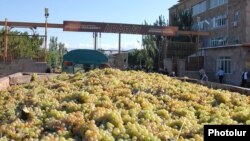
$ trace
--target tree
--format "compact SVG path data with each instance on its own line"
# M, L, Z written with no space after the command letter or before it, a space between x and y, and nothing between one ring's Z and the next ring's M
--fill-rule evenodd
M147 69L156 69L158 62L158 49L156 45L154 36L146 35L148 36L143 36L142 40L144 52L143 53L143 58L145 61L145 65Z
M48 65L49 64L53 67L55 67L58 62L57 59L58 55L57 57L57 37L51 37L50 40L48 53L47 58Z
M60 66L63 61L63 56L66 52L67 54L67 49L65 48L65 44L64 44L60 42L58 44L58 38L53 36L50 39L48 54L47 60L48 64L50 64L54 69L56 66Z
M38 36L40 35L35 33L33 36L28 35L28 32L10 31L9 30L8 39L8 56L9 56L14 59L17 58L34 58L41 57L40 54L41 56L43 50L41 47L41 46L43 42L43 38L41 38ZM1 48L0 52L2 56L3 55L4 47L3 42L4 44L4 30L3 27L0 31L0 44Z
M155 64L155 69L156 67L158 71L159 69L159 68L163 67L163 62L160 61L164 59L163 56L164 53L166 53L162 51L164 51L163 46L164 48L164 41L165 37L160 35L154 35L154 37L156 45L158 51L157 54L158 52L157 57L157 63L159 64ZM160 15L158 20L155 20L157 21L153 24L156 26L166 26L166 22L164 16L161 15L161 17Z
M35 31L33 35L28 35L28 32L10 31L8 35L8 56L10 56L15 59L16 58L26 58L37 59L44 58L44 50L42 46L44 40L38 35ZM63 56L67 51L64 44L60 42L58 44L58 40L57 37L51 37L50 40L47 61L51 66L56 66L61 64L63 60ZM3 27L0 31L0 56L2 56L4 51L4 44L3 46L4 40L4 30Z
M160 59L162 50L162 46L164 45L164 37L160 35L146 35L142 37L142 41L145 52L144 53L145 66L149 69L155 69L153 70L158 71L159 67L161 67L160 63ZM164 16L160 15L154 24L154 26L166 26L166 22ZM148 24L145 20L145 25L149 25Z
M135 49L137 50L135 50L132 52L128 54L128 64L132 67L141 65L140 64L141 59L140 61L141 58L142 60L142 55L141 50Z
M172 18L173 16L173 20L171 26L176 26L180 29L178 30L184 30L191 31L192 29L193 24L192 11L190 10L179 10L176 15L171 15ZM174 41L185 42L192 42L196 39L191 37L185 36L179 36L177 37L172 37L173 42Z
M58 56L59 57L58 62L59 60L59 65L62 64L63 60L63 56L67 53L67 50L64 43L59 42Z

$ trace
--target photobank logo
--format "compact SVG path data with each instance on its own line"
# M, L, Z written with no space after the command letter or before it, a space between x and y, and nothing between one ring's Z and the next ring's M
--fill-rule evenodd
M232 140L245 141L249 141L250 137L250 125L204 125L204 141L208 141L225 140Z

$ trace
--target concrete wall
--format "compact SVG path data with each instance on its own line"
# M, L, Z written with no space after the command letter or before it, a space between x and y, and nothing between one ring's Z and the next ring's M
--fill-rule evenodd
M185 59L178 59L177 62L177 68L177 72L175 72L177 76L182 77L186 76L185 71ZM168 69L167 70L169 73L170 74L174 71L176 71L173 67L174 67L173 59L169 58L165 58L164 61L164 69Z
M199 72L197 71L185 71L184 74L184 76L192 79L196 79L199 80L200 78Z
M226 90L233 92L237 92L244 95L250 96L250 90L249 88L245 88L231 85L225 84L216 83L207 81L202 81L194 79L190 79L182 78L178 77L177 79L179 79L179 80L188 82L200 84L205 86L209 88L217 89L221 89Z
M245 33L244 31L245 35L246 41L248 44L250 41L250 1L249 0L245 0L245 5L244 3L245 6L244 11L245 15L246 13L245 18L246 16L245 21L245 26L246 24Z
M10 86L13 85L17 85L21 84L30 83L32 76L33 73L19 73L21 72L10 75L6 76L7 77L0 78L0 91L5 90ZM50 74L46 73L38 73L37 76L38 76L37 80L39 81L43 81L47 79L50 79L57 76L59 74L55 74L51 73Z
M208 77L208 80L214 82L219 82L217 75L216 77L216 72L217 72L219 68L217 68L217 62L221 56L227 56L231 58L231 73L226 73L224 79L224 83L228 84L237 85L239 86L241 83L241 76L244 69L246 69L250 74L250 45L249 47L245 46L234 46L230 47L212 48L210 48L204 49L204 68ZM185 67L185 62L182 61L184 60L178 60L177 69L177 75L180 76L185 76L190 78L199 79L199 72L197 71L188 71L184 69ZM165 59L164 64L167 69L168 67L169 73L170 71L171 73L173 64L172 63L172 59Z
M164 61L164 69L168 69L166 70L171 74L173 70L173 63L172 59L169 58L165 58Z
M47 63L43 62L36 62L32 60L28 59L17 59L19 60L14 60L10 62L0 62L0 76L3 76L16 73L19 72L38 72L42 73L46 72L46 69L49 68L49 64L48 66Z
M8 77L2 77L4 78L0 78L0 91L5 89L9 87L10 86L9 79Z
M114 54L109 57L109 64L112 66L110 67L117 68L123 70L127 69L128 65L128 53L122 53L120 54Z
M178 59L177 62L177 73L179 77L184 77L185 75L185 59Z
M210 81L217 81L216 75L215 75L218 68L216 68L217 60L222 56L227 56L231 57L231 73L227 74L225 74L225 83L236 85L240 85L241 83L241 75L244 68L246 68L248 72L249 70L250 72L250 56L249 58L250 52L250 48L244 47L228 47L224 48L219 48L209 49L205 50L206 59L205 62L204 68L206 71Z

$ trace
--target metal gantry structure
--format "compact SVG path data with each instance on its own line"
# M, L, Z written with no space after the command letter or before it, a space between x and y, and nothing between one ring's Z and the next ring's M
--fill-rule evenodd
M199 39L199 36L208 36L209 34L208 32L192 31L179 31L177 27L171 26L157 26L141 25L133 24L111 23L92 22L74 21L64 21L63 24L53 23L49 23L47 22L48 14L48 10L47 12L45 8L45 15L46 19L45 23L25 22L18 22L8 21L6 17L5 21L0 21L0 26L4 26L4 54L3 59L6 60L8 56L8 28L12 27L23 28L45 28L45 43L47 38L47 28L54 28L63 29L63 31L82 32L93 32L93 33L95 40L95 45L94 49L96 49L96 45L97 43L96 39L97 37L97 33L115 33L119 35L118 42L118 52L120 55L121 49L121 34L130 34L151 35L160 35L165 37L181 35L182 36L195 36ZM47 44L46 42L45 44L45 50L44 48L45 52L47 48ZM163 38L166 39L168 38Z

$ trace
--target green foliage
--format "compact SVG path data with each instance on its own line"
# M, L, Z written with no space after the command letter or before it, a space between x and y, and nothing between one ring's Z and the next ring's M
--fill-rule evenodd
M143 64L143 60L142 62L143 58L143 55L142 50L137 50L137 49L131 53L128 54L128 64L131 66L140 66L140 63Z
M150 69L158 70L160 66L159 65L159 58L161 54L163 44L164 40L164 37L159 35L145 35L147 36L143 36L142 40L145 52L145 66ZM166 26L166 22L164 16L160 15L154 24L154 26ZM147 25L146 21L145 24L146 25Z
M159 56L161 52L163 43L164 41L164 37L159 35L145 35L143 36L142 37L142 43L143 49L141 50L136 50L132 53L129 54L129 64L133 66L135 65L140 66L140 64L149 70L155 70L157 71L159 67ZM166 26L166 22L164 16L161 15L156 21L154 24L154 26ZM145 21L144 25L148 25L149 24Z
M58 38L56 37L51 37L50 40L48 53L47 60L48 64L49 64L53 67L60 66L62 64L63 60L63 56L66 52L67 54L67 48L66 50L65 44L60 42L58 44Z
M43 38L41 38L38 36L40 35L35 33L33 36L29 36L28 33L29 32L10 31L8 35L8 55L12 57L13 58L37 58L42 57L41 55L43 51L43 50L41 47L43 42ZM0 55L4 54L3 53L4 45L4 30L3 27L0 31L0 48L1 46Z
M155 36L147 35L148 36L143 36L142 40L145 52L144 50L144 56L145 64L146 68L150 69L154 69L157 70L158 64L158 58L159 54L158 52L158 48L156 44L156 40Z
M182 30L191 31L192 30L193 20L192 15L192 11L190 10L179 10L176 15L171 15L171 16L173 19L171 26L176 26L180 29L178 30ZM187 42L194 41L195 39L191 37L185 36L179 36L177 37L173 37L172 40L174 41Z
M193 13L187 10L185 11L179 11L177 15L172 15L173 19L172 26L178 26L179 30L191 30L193 22L192 14Z

